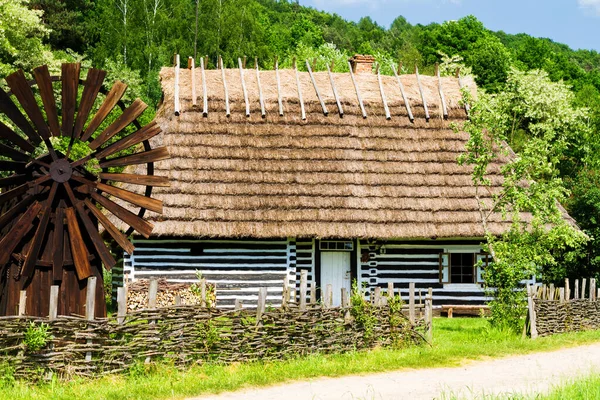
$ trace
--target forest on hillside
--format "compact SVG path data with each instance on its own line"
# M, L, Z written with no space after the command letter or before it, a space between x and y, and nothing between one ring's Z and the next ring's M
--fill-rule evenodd
M391 66L403 62L405 72L411 72L416 64L421 72L432 74L436 63L443 62L447 65L462 65L463 73L472 72L480 88L492 94L506 91L507 79L513 71L543 70L552 82L565 82L573 93L571 107L586 108L586 127L592 131L587 151L600 147L600 54L592 50L575 50L549 39L532 37L526 34L513 35L489 30L473 16L439 24L413 25L399 15L389 27L382 27L368 17L352 23L336 15L301 6L290 0L0 0L0 77L20 68L27 71L46 62L56 71L61 61L80 61L83 65L107 69L110 82L119 77L132 88L130 97L140 97L156 107L161 96L158 74L160 67L173 64L173 53L189 56L207 56L209 68L214 68L219 55L227 66L234 66L238 57L257 58L262 69L271 69L276 55L282 65L290 65L292 58L316 60L317 70L334 61L336 69L342 71L347 68L345 60L354 53L373 54L388 74ZM588 276L600 272L600 154L584 159L571 149L566 149L561 163L560 176L571 193L566 206L579 225L592 239L584 256L565 267L572 276ZM527 129L518 130L511 145L518 151L520 142L528 140Z

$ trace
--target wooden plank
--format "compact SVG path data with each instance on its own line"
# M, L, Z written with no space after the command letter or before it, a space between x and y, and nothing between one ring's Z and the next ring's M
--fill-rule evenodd
M32 277L35 270L36 263L38 260L39 253L46 233L52 210L52 206L58 187L58 183L54 181L47 200L42 211L42 215L36 228L36 231L30 245L29 250L24 262L21 275L27 280L28 280Z
M103 180L108 180L136 185L159 187L170 187L170 182L168 178L163 176L149 175L126 174L124 173L119 174L115 173L100 173L99 178Z
M129 254L133 254L135 247L114 225L92 202L88 198L84 202L86 206L98 220L110 235L119 245L123 250Z
M328 111L324 101L323 100L316 82L310 65L307 60L306 63L307 69L318 99L321 105L323 112L324 116L328 116Z
M76 214L73 208L67 208L65 211L67 222L67 227L69 234L69 239L71 251L76 272L78 279L81 280L88 278L92 275L91 265L90 264L86 247L80 232L79 225Z
M34 195L26 195L22 200L7 211L0 215L0 231L4 229L8 224L14 221L17 217L19 215L34 201Z
M409 286L409 320L411 324L415 324L415 283L410 281Z
M202 79L203 99L203 115L204 117L208 117L208 104L207 85L205 71L205 66L204 59L202 58L200 59L201 63L201 75Z
M22 184L23 183L28 182L28 178L27 175L22 175L17 174L4 178L0 178L0 187L5 187Z
M439 65L437 62L435 65L436 73L436 75L438 79L438 90L440 97L442 108L443 117L444 119L448 119L448 111L444 93L443 93L441 77L440 72Z
M26 314L27 290L21 290L20 293L19 301L18 316L25 316Z
M93 192L91 194L93 199L104 207L114 215L133 228L139 233L146 238L149 238L154 226L151 223L138 216L109 199L97 193Z
M338 95L337 89L333 78L333 75L329 66L327 66L327 70L334 97L337 105L338 111L340 118L343 118L344 113L340 98ZM333 67L333 62L332 65Z
M221 56L219 56L219 63L220 65L223 84L224 90L225 105L226 111L226 116L229 117L230 115L230 107L228 89L227 85L226 78L225 70L223 66L223 61Z
M378 64L376 68L376 71L378 82L380 93L384 107L386 118L386 120L390 120L391 116L386 97L384 91L380 73L380 65Z
M26 163L24 162L20 162L10 161L0 160L0 171L19 171L24 169L26 165Z
M38 134L18 108L7 93L0 87L0 112L4 113L24 134L28 137L30 141L36 145L39 145L42 141Z
M429 122L430 118L430 116L428 108L427 101L424 95L424 93L421 82L420 77L418 70L418 66L416 64L415 66L415 73L418 86L422 101L425 113L426 121Z
M82 141L88 141L108 116L123 96L127 88L127 85L120 81L116 81L96 113L86 128L81 138Z
M69 137L73 137L74 121L75 112L77 104L78 89L80 70L80 63L62 63L62 74L61 78L62 84L62 126L61 128L63 136Z
M54 320L57 318L58 310L58 304L59 286L55 285L52 285L50 289L49 310L49 320Z
M393 71L398 83L400 90L410 122L413 123L414 121L414 117L409 103L402 83L399 75L396 69L392 68ZM398 68L398 71L401 71L401 63Z
M174 112L175 116L179 116L181 111L180 104L179 91L180 69L180 55L176 53L175 58L175 64L174 71L175 75L174 84Z
M139 97L130 106L126 108L120 116L109 126L95 139L88 146L93 150L97 149L130 124L144 112L147 106Z
M77 115L73 131L75 138L80 138L83 134L83 130L99 92L106 76L107 72L99 69L91 68L88 71Z
M355 79L354 73L352 69L351 63L348 61L349 72L351 77L352 82L356 93L358 102L362 113L363 119L367 119L367 115L363 102L357 83Z
M62 279L64 262L64 227L65 209L62 207L58 207L55 214L53 238L53 246L54 246L52 272L54 281L61 281Z
M243 92L244 99L245 103L246 117L250 117L250 107L248 99L248 95L244 77L244 67L240 58L238 58L238 63L240 74L241 83Z
M73 176L72 179L85 184L93 188L97 188L97 189L112 195L130 203L158 213L162 213L163 206L162 201L141 195L108 185L96 182L92 182L84 178Z
M306 270L302 270L301 272L300 287L300 297L299 302L300 310L306 310L306 306L307 286L307 279L308 273Z
M197 105L196 81L195 66L195 62L194 58L190 56L188 59L188 69L190 69L191 92L192 100L192 105L195 106Z
M0 193L0 205L1 205L13 199L26 193L29 189L29 185L27 184L23 184L8 191Z
M281 117L284 115L282 99L281 92L281 87L279 71L278 64L278 60L277 56L275 56L274 63L274 67L276 78L277 93L278 99L278 106L279 114Z
M167 147L163 146L147 151L125 156L115 158L104 161L99 164L101 168L104 168L120 166L127 166L139 164L142 164L164 160L170 158L169 152Z
M37 133L44 139L49 139L50 135L49 129L39 107L32 91L22 70L18 70L5 78L8 85L28 116L31 121L37 129Z
M297 68L296 62L296 58L294 56L293 65L293 69L294 69L298 95L300 107L301 107L301 118L302 120L306 120L306 114L305 107L302 95L302 93L299 76L299 72Z
M117 324L122 325L125 321L127 310L127 296L125 287L117 287L117 301L118 307L117 316Z
M95 154L95 158L100 159L105 158L113 154L150 139L155 136L161 133L161 127L154 121L153 121L133 133L100 150Z
M0 155L6 157L10 158L15 161L22 161L26 162L32 159L31 158L28 154L27 154L20 151L4 144L0 143Z
M261 117L264 118L266 117L265 105L263 95L260 79L260 73L258 65L258 61L256 57L255 62L255 66L257 83L259 95L259 100L261 111Z
M35 147L30 143L15 132L9 127L0 121L0 138L8 141L12 143L22 149L23 151L31 153L35 151Z

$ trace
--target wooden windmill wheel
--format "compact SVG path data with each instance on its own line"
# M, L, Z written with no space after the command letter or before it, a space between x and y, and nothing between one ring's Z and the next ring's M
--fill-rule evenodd
M117 80L108 92L102 88L107 72L90 68L84 81L80 77L80 64L63 64L61 77L50 76L47 66L38 67L33 72L34 80L28 81L21 69L5 78L10 91L0 90L0 315L15 314L20 290L27 290L27 314L32 315L48 315L50 285L60 285L59 314L84 314L86 277L95 276L102 280L102 263L108 270L117 264L99 231L101 224L108 239L112 238L125 252L131 253L134 247L127 238L134 230L147 237L154 227L142 218L147 210L162 213L162 202L151 197L152 186L168 186L167 179L153 175L155 161L168 158L168 150L163 147L152 149L148 140L162 132L154 122L142 127L137 119L147 107L139 98L126 107L121 100L128 86ZM121 173L126 166L146 164L146 175ZM104 314L103 284L98 286L96 314ZM119 182L137 185L142 189L138 194L118 187ZM129 229L124 235L112 221L121 220ZM108 218L100 208L110 213ZM58 143L63 151L54 148ZM125 208L117 202L125 202Z

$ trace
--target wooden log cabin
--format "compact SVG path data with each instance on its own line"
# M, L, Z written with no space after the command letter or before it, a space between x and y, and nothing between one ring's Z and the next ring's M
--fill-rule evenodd
M461 87L477 92L473 79L406 74L385 77L373 68L371 57L356 57L349 62L354 72L340 73L293 69L260 70L240 64L237 68L204 69L204 59L198 68L163 68L160 75L164 97L156 118L164 133L156 145L168 145L171 159L157 163L157 174L169 177L170 187L155 188L155 196L164 202L164 215L148 213L155 228L150 238L134 237L135 252L125 255L124 270L129 279L165 278L173 282L195 282L197 271L217 288L217 305L232 308L237 298L246 306L256 301L260 287L268 287L268 303L280 304L284 278L291 287L299 286L300 271L308 271L309 284L320 289L333 284L334 303L340 303L340 288L350 289L353 279L369 291L392 284L406 296L410 281L423 291L432 286L434 304L477 305L485 303L481 270L475 267L477 260L488 260L481 247L483 234L470 168L457 164L457 158L465 149L467 133L455 133L450 124L466 121L468 110L462 103ZM501 185L500 165L507 160L498 159L491 172L492 192ZM489 227L500 234L509 224L496 214Z

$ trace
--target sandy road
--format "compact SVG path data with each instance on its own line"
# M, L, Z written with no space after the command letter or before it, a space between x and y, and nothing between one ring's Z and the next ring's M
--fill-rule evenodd
M338 378L320 378L307 381L290 383L266 388L244 390L216 395L198 397L192 400L308 400L359 399L371 400L388 399L439 399L454 396L461 398L480 398L485 394L519 393L530 394L545 392L555 385L570 379L596 372L600 374L600 343L550 352L538 353L470 363L461 367L407 370L369 375L349 376Z

